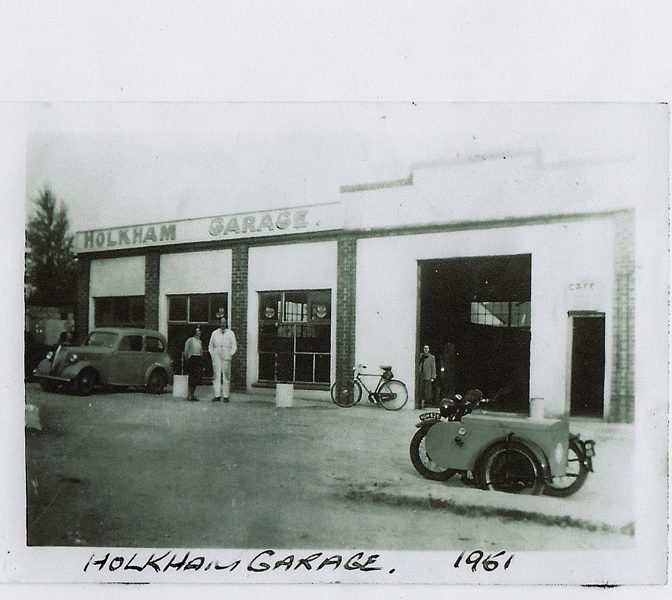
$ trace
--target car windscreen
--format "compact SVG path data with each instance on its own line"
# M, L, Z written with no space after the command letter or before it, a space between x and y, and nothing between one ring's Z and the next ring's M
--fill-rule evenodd
M108 332L92 332L86 340L83 346L107 347L112 348L114 344L118 337L118 333Z

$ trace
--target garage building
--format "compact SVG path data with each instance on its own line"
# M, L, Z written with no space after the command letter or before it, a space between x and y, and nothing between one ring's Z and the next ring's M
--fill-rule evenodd
M331 382L346 380L355 364L364 363L374 373L380 364L392 364L395 376L408 384L410 409L416 397L417 367L422 346L428 343L440 367L435 397L478 387L507 411L527 413L529 398L544 398L546 416L588 417L618 422L634 421L634 341L635 207L640 193L624 159L548 164L540 150L523 150L412 165L407 176L391 181L343 184L337 198L320 198L279 209L262 198L250 212L135 225L77 232L76 243L80 269L76 322L78 338L96 326L131 325L158 329L165 334L177 365L184 342L198 323L202 327L205 346L223 308L238 339L233 365L233 390L272 394L276 382L294 382L295 396L328 401Z

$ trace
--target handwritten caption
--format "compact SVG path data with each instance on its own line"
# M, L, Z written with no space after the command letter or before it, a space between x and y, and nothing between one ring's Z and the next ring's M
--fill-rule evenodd
M205 556L192 556L191 550L183 554L169 551L159 555L155 553L144 559L135 553L129 558L123 555L114 556L109 552L99 556L93 554L82 568L84 572L118 571L153 572L157 573L176 572L223 571L232 572L238 569L259 573L278 571L300 570L320 572L322 569L367 572L384 570L376 564L381 555L357 552L349 556L327 555L322 552L318 552L305 556L296 556L292 554L282 555L271 549L265 549L249 560L238 559L231 562L210 559ZM396 569L390 569L388 573L393 573Z
M489 572L495 571L498 567L503 566L504 570L508 569L514 557L513 553L504 561L506 555L506 551L500 551L496 553L487 555L481 550L474 550L467 554L467 551L462 552L455 561L454 568L460 568L464 557L464 565L470 565L472 572L476 572L479 565L484 571Z
M92 554L83 568L83 572L103 572L132 571L140 573L145 571L157 573L176 572L222 571L231 572L238 570L253 573L263 573L281 571L310 571L319 572L325 569L332 572L337 570L366 572L385 571L390 574L395 572L394 568L387 570L379 564L380 554L368 554L362 551L350 555L328 554L317 552L305 556L279 553L270 548L259 552L250 559L238 558L232 561L220 561L200 555L192 555L191 550L183 553L170 550L163 553L152 553L144 558L136 552L132 556L114 555L109 552L100 555ZM510 567L515 555L503 551L487 554L483 550L463 551L452 564L455 569L470 568L473 573L480 569L486 572L491 572L498 569L506 570Z

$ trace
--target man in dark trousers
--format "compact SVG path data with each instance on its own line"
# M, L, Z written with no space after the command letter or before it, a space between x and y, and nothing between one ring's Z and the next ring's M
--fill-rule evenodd
M436 378L436 363L434 355L430 354L430 349L428 345L424 345L423 350L419 362L420 384L420 409L431 403L433 399L432 389L433 383Z

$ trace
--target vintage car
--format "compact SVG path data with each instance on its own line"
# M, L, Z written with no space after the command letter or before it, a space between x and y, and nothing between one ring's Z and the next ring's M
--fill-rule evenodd
M165 337L157 331L147 329L106 327L93 330L81 346L72 346L62 345L42 359L34 373L44 390L53 391L66 384L72 385L78 395L90 395L96 386L144 387L150 393L160 394L173 377L172 363L168 353Z

